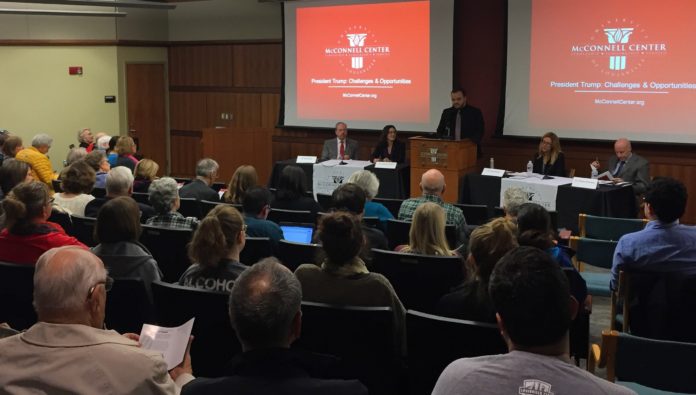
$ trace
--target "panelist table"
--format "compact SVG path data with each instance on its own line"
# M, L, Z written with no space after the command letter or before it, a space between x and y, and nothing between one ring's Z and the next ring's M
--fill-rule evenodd
M379 198L404 199L409 197L408 195L410 179L409 177L410 171L410 166L406 164L398 164L396 169L376 169L372 163L363 168L372 171L376 175L380 182L379 192L377 196ZM280 161L275 163L268 184L269 188L277 188L283 168L289 165L294 165L302 168L306 176L306 184L310 191L313 191L314 164L296 164L294 159Z
M621 186L607 185L601 185L595 190L571 187L570 183L557 186L555 202L555 209L558 213L558 226L570 230L576 235L578 231L578 214L583 213L602 216L625 218L635 218L637 210L635 197L633 189L630 185ZM501 205L501 178L470 173L464 177L460 191L460 202L467 204L478 204L487 205L490 210ZM543 182L548 180L538 180Z

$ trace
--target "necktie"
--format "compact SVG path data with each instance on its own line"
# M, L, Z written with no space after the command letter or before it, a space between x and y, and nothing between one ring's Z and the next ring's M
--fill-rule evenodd
M613 176L617 176L621 173L623 166L624 168L625 162L625 161L620 161L618 166L616 170L613 175Z
M461 138L461 113L458 109L457 112L455 123L455 140L460 140Z
M344 141L341 141L340 144L339 154L340 158L338 159L343 159L345 154L345 152Z

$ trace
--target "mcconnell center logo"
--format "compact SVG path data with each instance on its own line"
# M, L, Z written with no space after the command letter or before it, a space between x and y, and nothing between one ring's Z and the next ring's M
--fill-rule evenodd
M590 57L593 66L605 74L614 76L619 75L627 75L639 69L649 57L667 54L668 47L667 43L656 41L648 36L646 29L632 20L624 18L616 18L605 22L600 27L595 29L588 42L572 44L570 50L573 55Z
M377 37L366 27L361 25L354 25L342 32L337 41L337 46L333 47L328 47L324 49L325 56L335 58L349 72L353 74L361 74L370 70L377 62L379 57L390 56L390 47L378 41Z

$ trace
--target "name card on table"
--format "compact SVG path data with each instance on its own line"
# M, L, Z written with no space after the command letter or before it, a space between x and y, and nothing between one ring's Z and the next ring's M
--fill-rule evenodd
M585 178L579 177L574 177L571 186L574 187L588 189L597 189L599 181L598 179Z
M481 174L481 175L490 176L501 178L504 176L506 170L502 169L484 168Z
M312 164L316 163L317 159L317 156L306 156L298 155L296 159L296 163L307 163Z
M375 163L375 168L380 169L396 169L397 165L397 162L381 162L381 161Z

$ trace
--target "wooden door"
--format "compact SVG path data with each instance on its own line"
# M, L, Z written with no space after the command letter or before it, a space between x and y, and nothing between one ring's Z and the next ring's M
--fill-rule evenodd
M166 107L165 68L164 64L126 64L127 114L129 135L138 141L138 152L145 158L153 159L159 166L159 175L168 173L166 128L167 130Z

